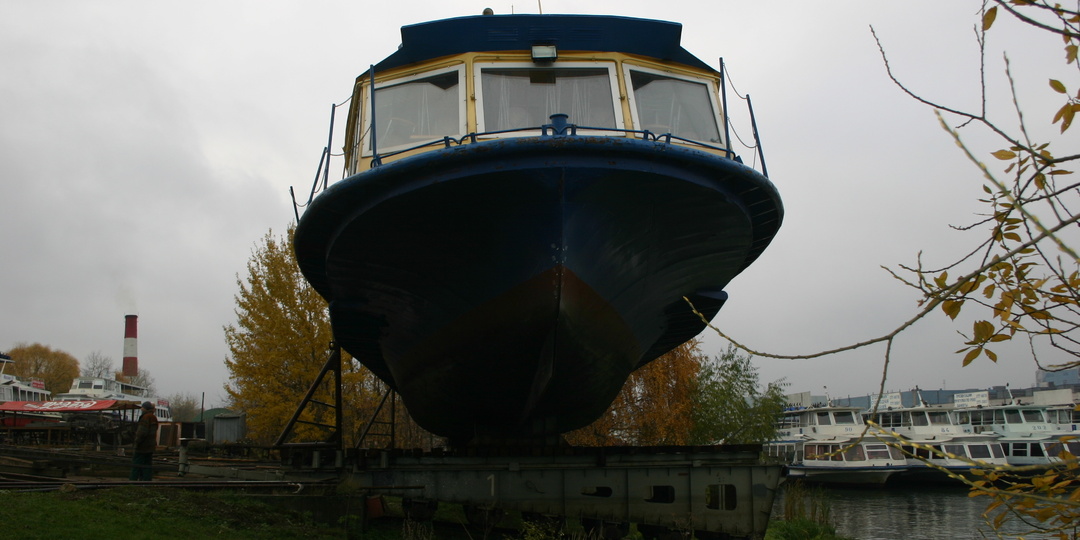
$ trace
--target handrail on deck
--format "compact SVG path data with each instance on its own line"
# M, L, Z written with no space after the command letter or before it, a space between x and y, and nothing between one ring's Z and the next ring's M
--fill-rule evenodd
M569 123L559 123L554 121L549 124L511 129L469 133L459 138L446 136L406 148L384 153L374 154L370 168L375 168L381 165L384 159L434 146L442 146L446 148L463 145L467 143L477 143L480 139L493 137L501 134L540 132L541 137L570 136L577 136L579 131L619 133L626 135L638 135L644 140L670 144L675 141L702 148L723 152L727 158L742 162L741 158L729 149L707 144L668 133L660 134L647 130L585 126ZM552 115L553 118L561 115Z

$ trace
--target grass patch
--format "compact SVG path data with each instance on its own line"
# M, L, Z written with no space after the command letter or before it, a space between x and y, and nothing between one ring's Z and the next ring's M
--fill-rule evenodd
M146 540L221 536L233 539L340 539L345 537L344 528L331 528L314 524L308 516L264 503L241 494L139 486L68 492L19 493L0 490L0 515L4 516L4 537L13 540L53 540L59 538L108 538L118 540L133 539Z
M771 522L765 536L765 540L847 540L846 537L839 536L833 526L826 524L818 523L806 518L798 518L789 520L775 520Z
M831 512L825 492L820 486L807 486L800 481L784 484L783 515L775 517L770 521L764 540L850 540L845 537L839 536L831 522Z
M355 524L347 531L344 526L333 527L317 523L307 514L286 509L250 495L229 491L199 491L148 486L126 486L106 489L25 493L0 491L0 515L5 523L2 538L13 540L54 540L58 538L108 538L112 540L146 540L218 537L243 540L328 539L362 538L366 540L546 540L550 539L591 540L598 536L585 534L576 520L571 520L563 535L542 524L523 523L518 515L510 514L497 529L485 531L468 526L460 505L441 504L433 521L421 523L404 520L399 498L386 497L386 517L369 521L367 528L361 532ZM771 522L766 540L843 540L830 525L795 515ZM822 509L803 506L802 510L820 518ZM628 539L641 539L642 535L632 528Z

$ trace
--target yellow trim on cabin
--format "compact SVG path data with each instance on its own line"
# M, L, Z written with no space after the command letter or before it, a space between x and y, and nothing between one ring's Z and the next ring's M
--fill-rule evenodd
M467 53L444 57L376 74L376 80L379 84L432 71L464 65L466 133L475 133L478 129L476 83L474 75L476 63L508 62L532 62L531 54L526 51L505 51L499 52ZM708 80L714 93L719 92L719 77L716 73L679 64L663 63L650 58L619 52L559 51L557 61L610 62L614 64L619 98L625 129L635 130L624 66L642 67L662 72ZM346 140L343 149L346 160L345 168L350 175L370 168L372 157L363 155L362 145L365 137L357 132L357 128L362 124L368 103L369 73L365 72L356 78L346 125ZM430 147L395 155L393 160L429 151ZM725 141L729 148L731 142Z

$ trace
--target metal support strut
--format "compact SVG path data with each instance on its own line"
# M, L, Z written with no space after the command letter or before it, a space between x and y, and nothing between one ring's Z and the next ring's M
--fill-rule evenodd
M336 343L332 343L330 349L330 355L313 383L279 436L273 446L281 448L296 448L301 447L334 450L337 456L341 457L343 448L342 425L342 383L341 348ZM287 443L297 423L314 425L327 430L328 434L323 441L311 443ZM333 424L315 421L303 420L300 417L309 405L317 405L333 410ZM328 403L314 399L315 394L323 384L324 379L331 371L334 375L334 381L331 390L334 402ZM318 418L323 415L314 414L313 418Z

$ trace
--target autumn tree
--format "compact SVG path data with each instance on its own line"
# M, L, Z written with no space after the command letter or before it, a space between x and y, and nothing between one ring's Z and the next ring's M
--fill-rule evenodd
M235 296L237 322L223 328L230 353L225 362L230 375L225 387L233 408L247 413L249 437L258 442L270 443L280 434L328 358L332 335L326 303L304 279L297 265L292 247L294 228L290 227L285 236L279 238L268 232L254 249L244 278L237 277L238 292ZM344 409L346 413L344 431L350 436L358 430L356 410L374 410L370 404L378 400L370 373L344 353L342 360ZM332 412L324 407L308 407L302 420L327 424L333 424ZM313 425L300 424L295 434L302 439L323 440L325 434ZM327 403L334 402L328 385L323 385L315 399Z
M94 351L87 355L87 356L81 364L80 371L80 376L84 377L107 378L114 377L113 359L105 355L99 351Z
M712 359L702 352L700 339L689 341L633 372L620 393L604 415L590 425L565 435L570 444L589 446L718 444L723 443L762 443L775 433L775 426L784 402L780 385L773 383L763 389L759 387L757 372L748 355L740 355L735 347Z
M587 426L563 435L570 444L585 446L654 445L678 445L687 443L691 430L691 396L697 371L704 357L699 340L690 340L633 372L614 401L602 417Z
M28 344L19 343L7 352L14 362L10 373L23 378L38 378L43 380L45 389L53 393L67 392L70 388L72 382L79 374L79 362L74 356L38 343Z

